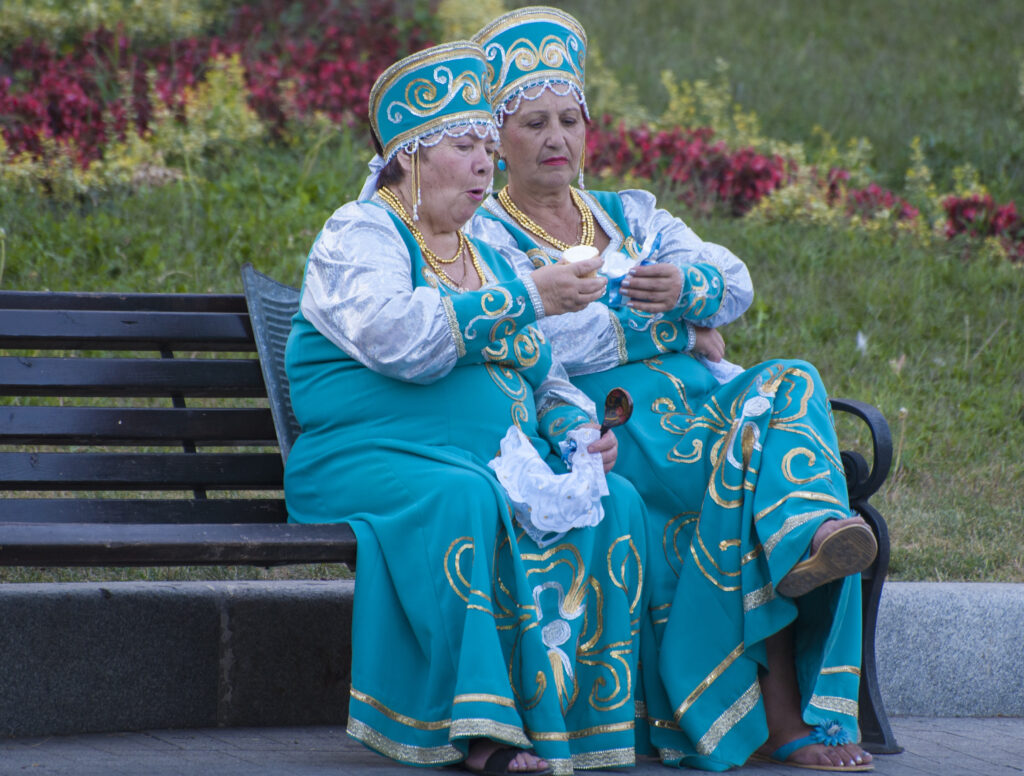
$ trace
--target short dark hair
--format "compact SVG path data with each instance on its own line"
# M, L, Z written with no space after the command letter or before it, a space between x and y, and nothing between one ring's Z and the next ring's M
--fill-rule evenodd
M388 162L387 162L378 175L377 184L377 190L387 186L395 185L401 182L404 178L404 172L398 161L397 154ZM371 133L373 142L374 149L378 155L383 156L383 148L379 140L375 134Z
M391 160L387 162L378 175L377 184L377 190L387 186L391 186L399 184L404 179L405 175L404 171L398 160L397 152ZM377 154L383 156L383 149L379 140L376 135L372 135L373 145ZM417 153L422 154L424 159L426 156L426 149L422 146L417 149Z

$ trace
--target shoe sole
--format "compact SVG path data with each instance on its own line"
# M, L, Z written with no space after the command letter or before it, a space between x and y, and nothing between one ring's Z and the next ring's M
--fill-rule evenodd
M872 530L862 523L854 523L835 530L825 538L813 556L795 565L776 587L777 593L793 598L799 597L824 584L864 570L875 560L878 548L877 541Z

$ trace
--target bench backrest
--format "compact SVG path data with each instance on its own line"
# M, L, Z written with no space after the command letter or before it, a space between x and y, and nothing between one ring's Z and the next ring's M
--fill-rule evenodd
M279 447L282 459L286 460L300 429L291 407L288 380L285 369L285 350L291 327L291 319L299 309L300 293L298 289L283 284L256 270L248 263L242 267L243 286L272 415L276 426Z
M3 522L202 523L269 523L287 520L281 490L283 469L254 340L243 295L0 292L0 471Z

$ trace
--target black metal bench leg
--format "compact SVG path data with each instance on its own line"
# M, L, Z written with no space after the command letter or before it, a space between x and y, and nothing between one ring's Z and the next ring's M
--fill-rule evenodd
M869 524L875 532L879 547L878 555L869 575L862 576L863 616L862 669L859 698L859 721L863 748L873 754L895 754L903 751L903 747L898 744L891 729L878 684L875 650L875 633L881 594L889 563L889 541L887 527L883 518L869 503L860 502L851 505Z

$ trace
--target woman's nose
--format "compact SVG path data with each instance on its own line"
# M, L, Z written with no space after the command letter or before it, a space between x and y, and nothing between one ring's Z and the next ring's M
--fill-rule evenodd
M477 174L484 175L488 175L492 174L494 165L493 154L489 152L484 148L480 148L474 156L474 170Z

